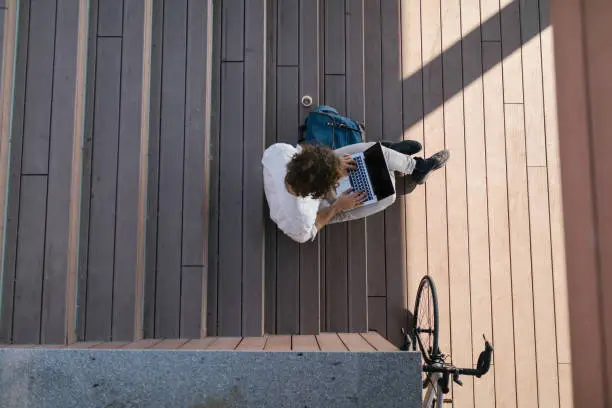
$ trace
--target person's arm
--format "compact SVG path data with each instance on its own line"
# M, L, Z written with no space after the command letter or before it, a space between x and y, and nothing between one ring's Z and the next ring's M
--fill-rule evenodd
M316 227L318 231L319 231L333 219L339 212L335 203L317 213L316 222Z
M347 190L328 207L319 211L316 218L316 228L318 232L335 217L340 212L353 209L358 207L368 198L364 192L354 192L351 190Z

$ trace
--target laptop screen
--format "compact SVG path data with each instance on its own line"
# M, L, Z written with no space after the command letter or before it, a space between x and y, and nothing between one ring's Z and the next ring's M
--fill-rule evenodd
M364 154L367 170L369 174L373 190L379 200L383 199L395 193L388 169L380 143L376 143L365 151Z

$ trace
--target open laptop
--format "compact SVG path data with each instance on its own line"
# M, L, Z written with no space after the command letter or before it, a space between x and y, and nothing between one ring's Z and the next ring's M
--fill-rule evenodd
M352 188L354 192L363 191L368 195L362 206L373 204L395 193L394 187L391 180L380 142L376 143L365 151L351 155L356 164L356 169L349 172L349 175L340 179L336 191L336 195L339 196L348 189Z

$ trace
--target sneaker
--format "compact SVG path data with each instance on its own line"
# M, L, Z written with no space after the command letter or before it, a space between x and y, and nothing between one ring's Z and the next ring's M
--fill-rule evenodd
M413 180L418 184L424 184L427 178L432 172L441 168L444 166L450 157L450 151L444 150L433 155L429 158L424 160L422 159L418 160L423 164L417 167L413 173Z
M448 150L443 150L441 151L436 153L428 159L426 160L431 160L435 162L435 163L431 170L435 170L439 169L444 166L450 157L450 151Z
M422 145L418 141L410 140L403 140L405 141L395 142L381 141L381 144L385 147L389 148L403 154L408 155L414 155L422 150Z

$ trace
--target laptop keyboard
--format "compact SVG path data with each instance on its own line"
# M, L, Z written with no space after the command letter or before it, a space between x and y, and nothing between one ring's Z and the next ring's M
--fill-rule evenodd
M364 191L367 195L366 202L374 199L370 187L369 189L368 177L366 167L363 156L353 156L357 166L355 170L349 172L349 176L351 184L353 191Z

